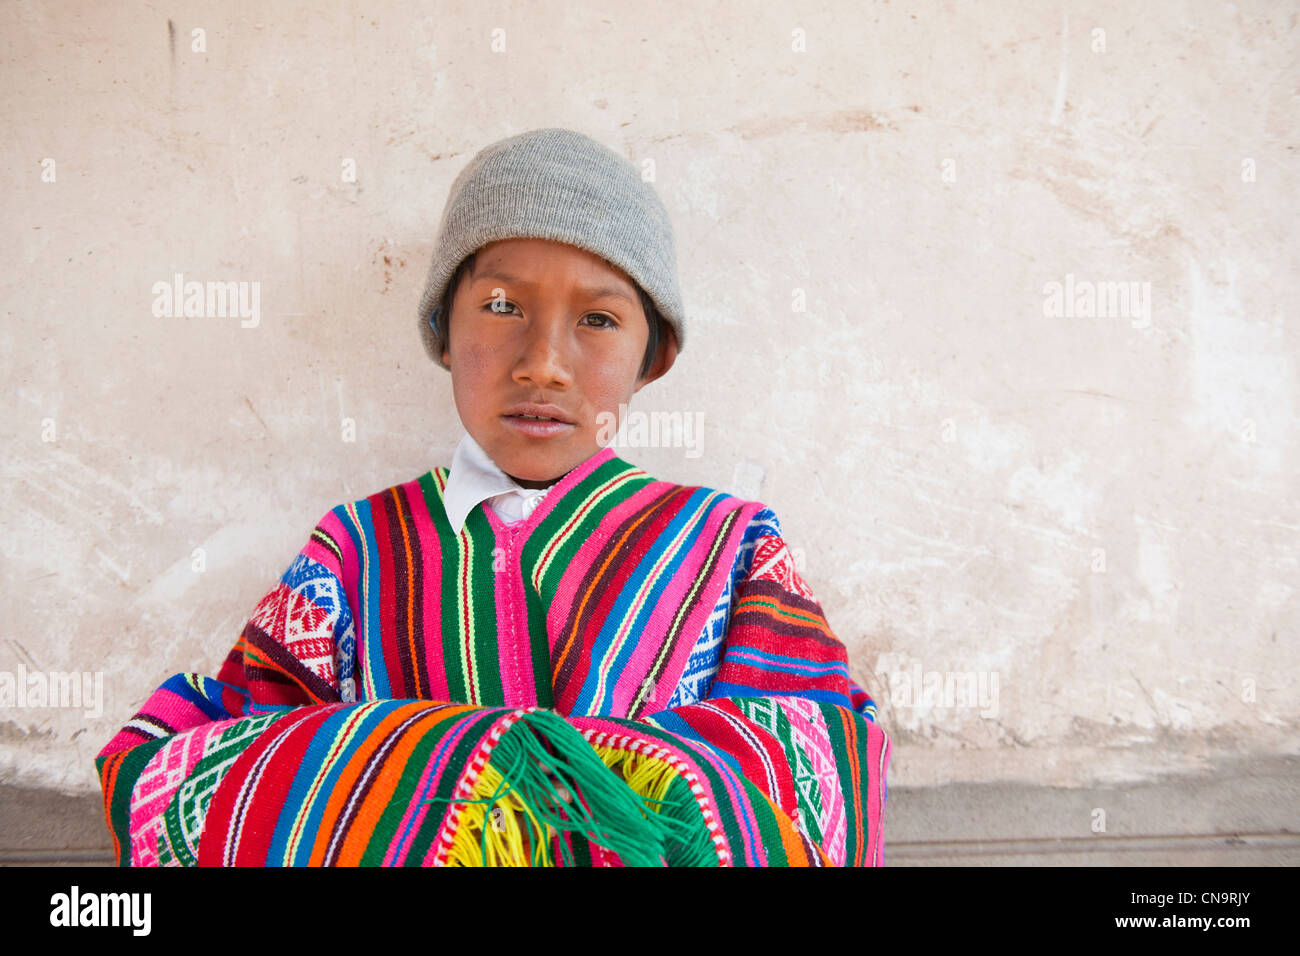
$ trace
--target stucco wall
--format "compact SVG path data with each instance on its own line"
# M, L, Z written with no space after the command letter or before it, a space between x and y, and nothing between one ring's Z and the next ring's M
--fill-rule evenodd
M1290 3L583 4L374 4L6 4L0 8L4 126L3 465L8 516L0 536L6 622L0 673L99 675L103 698L89 707L0 706L0 782L78 791L97 789L92 758L160 681L179 670L214 674L249 613L328 509L448 463L460 434L447 375L421 354L413 317L447 186L476 149L503 136L547 124L578 128L646 165L675 222L690 340L671 373L638 394L634 408L704 416L699 448L657 447L624 453L657 477L730 489L771 504L895 743L890 786L1015 780L1072 787L1199 768L1220 756L1296 753L1299 507L1296 385L1297 5ZM153 287L175 277L257 284L258 319L156 317ZM1136 283L1118 315L1086 315L1085 284ZM985 698L926 701L925 689L958 674ZM1052 282L1072 293L1055 315Z

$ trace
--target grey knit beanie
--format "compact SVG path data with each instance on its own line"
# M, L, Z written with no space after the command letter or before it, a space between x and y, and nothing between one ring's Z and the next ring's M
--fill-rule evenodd
M453 181L442 216L426 284L419 306L420 332L427 352L442 368L441 343L433 323L446 330L448 317L435 315L454 271L466 257L494 241L515 238L541 238L567 243L600 255L625 271L646 292L674 332L679 350L684 346L684 316L677 279L674 240L668 213L654 190L628 159L581 133L563 128L541 128L506 138L482 148Z

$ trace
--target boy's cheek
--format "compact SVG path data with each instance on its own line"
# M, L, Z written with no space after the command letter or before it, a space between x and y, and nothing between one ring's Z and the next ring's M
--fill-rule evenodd
M471 345L455 353L453 362L451 362L453 373L453 383L459 387L468 390L480 388L480 383L487 379L494 366L501 361L498 353L489 346Z

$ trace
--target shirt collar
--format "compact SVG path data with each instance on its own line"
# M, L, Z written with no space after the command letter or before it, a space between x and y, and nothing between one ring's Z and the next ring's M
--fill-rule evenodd
M504 493L513 492L523 495L543 496L550 489L525 489L504 472L467 432L461 440L455 451L443 497L447 516L455 533L459 535L468 516L484 501Z

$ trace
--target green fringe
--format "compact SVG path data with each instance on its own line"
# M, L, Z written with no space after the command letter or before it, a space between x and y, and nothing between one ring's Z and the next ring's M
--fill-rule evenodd
M716 867L720 865L712 838L704 822L697 802L686 780L679 776L669 786L658 812L663 823L674 831L676 837L669 847L668 866Z
M426 802L486 803L492 806L512 790L542 823L558 831L576 832L617 854L626 866L717 866L717 859L708 829L687 783L679 777L671 783L663 800L658 801L636 794L617 773L610 769L575 728L552 710L539 710L527 712L506 731L491 753L490 761L510 786L485 799L457 801L438 797ZM556 784L543 767L548 767L572 797L569 802L560 798ZM573 866L573 856L565 840L557 841L566 866ZM533 845L534 863L548 847Z

